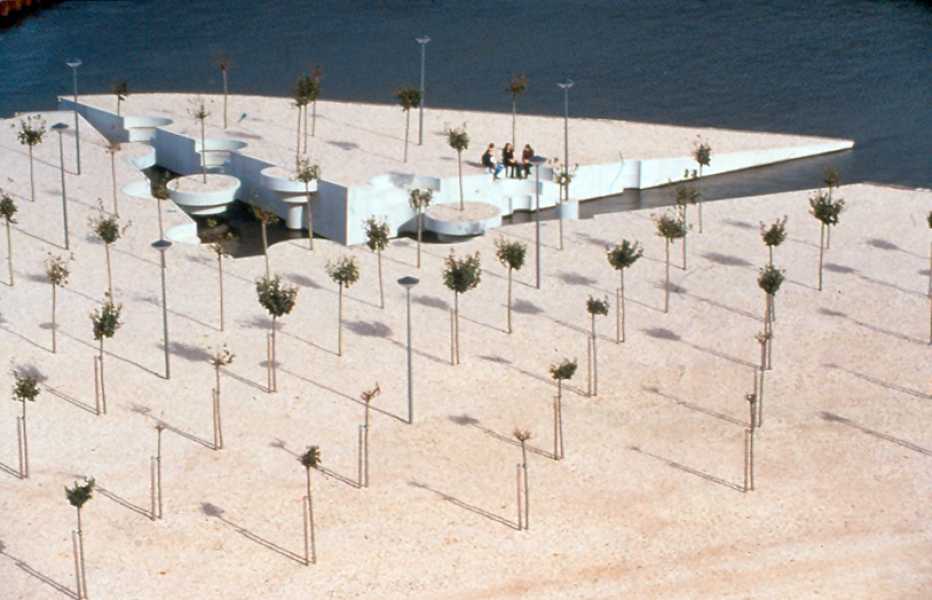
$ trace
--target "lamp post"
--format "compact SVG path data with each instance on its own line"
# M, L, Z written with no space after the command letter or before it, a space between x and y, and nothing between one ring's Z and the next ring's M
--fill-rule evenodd
M426 58L426 46L431 40L430 36L425 36L415 38L421 49L420 91L421 99L419 106L419 135L418 146L423 145L423 124L425 93L425 80Z
M418 279L410 276L406 276L398 280L398 283L405 288L406 292L407 326L407 388L408 410L408 423L413 425L413 387L412 364L411 322L411 289L419 283Z
M540 166L544 163L546 159L538 154L530 158L530 162L535 166L535 209L534 213L535 217L535 252L536 288L540 290L540 267L541 263L540 240L540 171Z
M66 61L66 65L73 70L73 90L74 112L74 120L76 147L76 174L80 175L81 171L80 135L79 130L78 105L78 88L77 69L83 64L80 59L74 58Z
M164 348L165 372L165 378L170 380L170 365L169 340L167 310L166 279L166 261L165 254L166 250L172 246L172 242L162 239L152 243L151 246L160 252L160 261L161 283Z
M63 224L64 232L64 246L66 250L70 249L69 238L67 204L66 195L65 174L63 158L63 145L62 132L68 128L67 124L59 122L51 126L51 129L57 132L59 136L60 162L62 201Z
M568 174L568 100L569 89L573 87L574 82L568 78L565 82L557 83L557 86L563 90L564 94L564 165L563 170L565 174ZM568 185L566 185L566 199L569 200Z

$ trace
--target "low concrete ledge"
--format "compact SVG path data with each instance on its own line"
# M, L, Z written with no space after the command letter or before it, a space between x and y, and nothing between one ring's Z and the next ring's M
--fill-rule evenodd
M432 206L424 213L424 228L441 236L460 237L480 235L487 231L501 226L502 220L501 212L498 207L489 204L477 202L466 202L461 211L458 204L443 204Z
M170 181L167 186L172 200L189 214L196 216L204 216L220 214L226 211L227 205L234 201L241 186L240 180L234 176L221 174L208 174L206 185L203 181L202 174L179 177Z
M147 200L152 200L154 199L151 193L151 183L147 180L140 180L129 183L121 188L122 193L130 197Z

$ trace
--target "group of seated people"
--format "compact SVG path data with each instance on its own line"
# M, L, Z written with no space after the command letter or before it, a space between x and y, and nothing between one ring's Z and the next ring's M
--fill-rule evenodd
M481 163L493 176L493 180L497 180L501 172L505 169L507 177L518 178L527 178L531 169L531 159L534 155L534 149L527 143L522 151L520 161L515 158L515 151L512 143L506 143L503 148L499 157L494 143L490 143L481 158Z

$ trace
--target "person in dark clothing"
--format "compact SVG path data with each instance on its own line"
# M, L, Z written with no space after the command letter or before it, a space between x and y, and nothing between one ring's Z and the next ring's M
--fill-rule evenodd
M526 144L523 149L522 153L520 169L523 173L523 177L526 178L529 176L531 167L531 160L534 155L534 151L532 147L528 144Z
M507 177L516 177L517 163L514 156L514 149L511 143L506 143L503 148L502 153L502 161L507 171Z

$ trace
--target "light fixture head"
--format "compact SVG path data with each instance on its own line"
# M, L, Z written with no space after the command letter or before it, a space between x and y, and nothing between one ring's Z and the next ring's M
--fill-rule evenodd
M152 243L151 246L161 252L165 251L172 246L172 242L167 240L161 239Z
M417 278L410 276L406 276L399 279L398 282L401 286L409 290L418 284L420 282Z
M73 69L75 69L79 67L83 64L81 60L77 58L70 58L72 59L67 59L65 64L69 67Z
M424 35L426 36L418 37L417 36L416 40L419 44L424 45L425 45L431 41L431 37Z
M65 130L69 128L69 127L66 123L58 122L60 123L56 123L49 128L56 131L60 133Z

